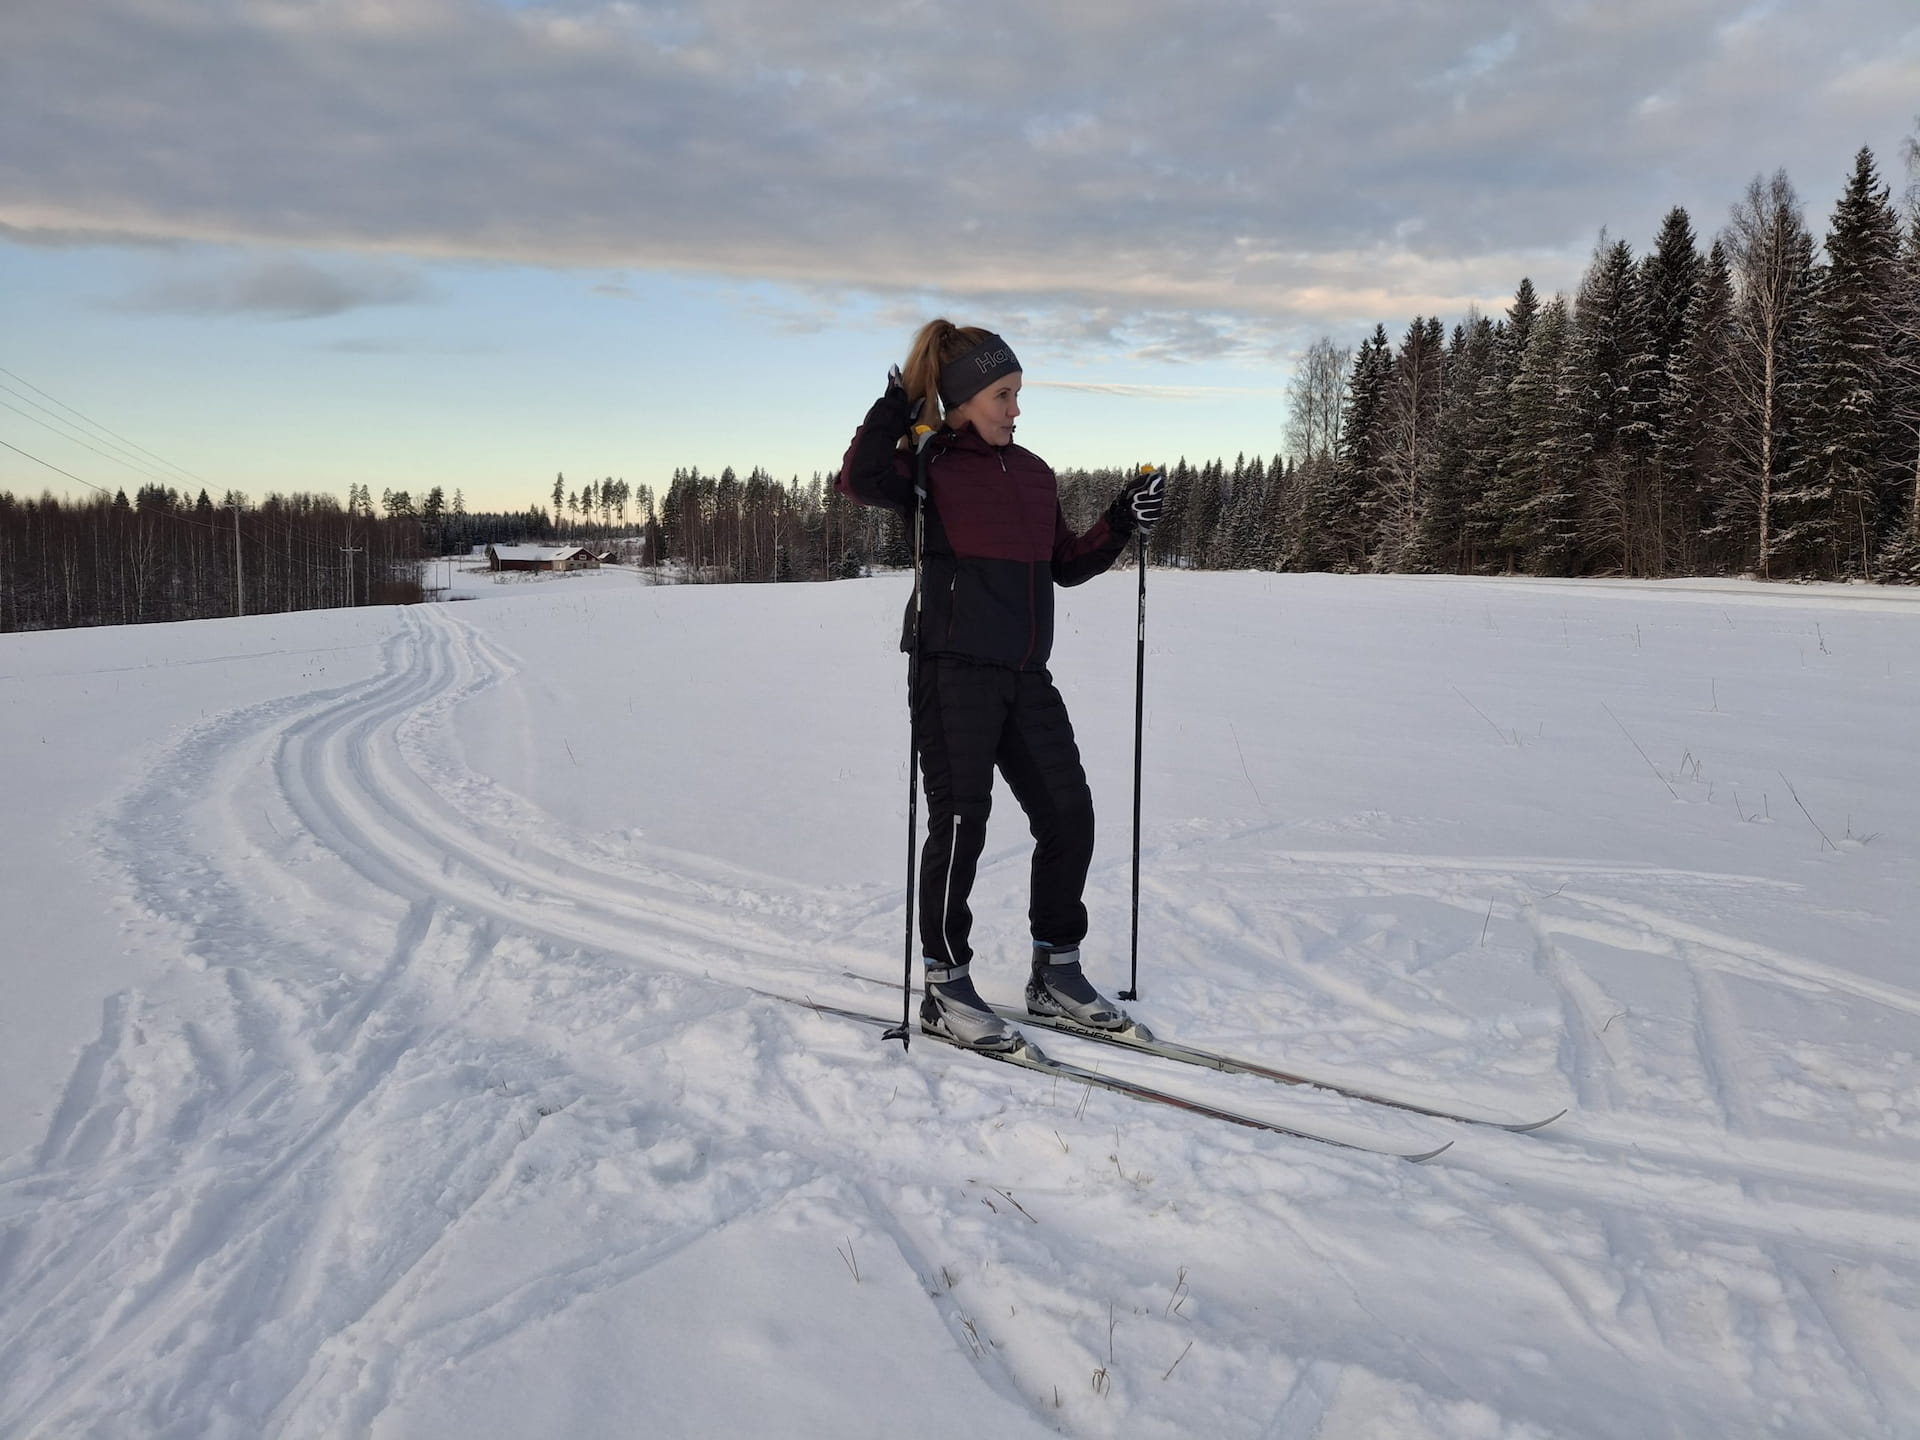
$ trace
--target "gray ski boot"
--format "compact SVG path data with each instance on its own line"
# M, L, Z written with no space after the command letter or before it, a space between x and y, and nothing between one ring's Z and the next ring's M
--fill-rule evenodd
M920 1010L922 1031L940 1037L963 1047L995 1052L1015 1050L1023 1043L1023 1036L1009 1026L977 992L970 978L970 963L948 967L929 960L925 968L926 987Z
M1036 942L1033 953L1031 975L1026 990L1027 1009L1031 1015L1061 1019L1093 1030L1118 1031L1137 1027L1119 1006L1099 993L1083 975L1078 946L1058 948Z

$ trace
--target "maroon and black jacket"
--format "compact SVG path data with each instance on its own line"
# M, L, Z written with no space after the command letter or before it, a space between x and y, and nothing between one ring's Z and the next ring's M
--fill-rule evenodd
M958 432L942 429L927 445L928 494L924 534L921 654L958 656L1032 671L1046 668L1053 636L1053 585L1076 585L1109 569L1130 536L1131 514L1105 516L1083 535L1073 535L1060 508L1056 477L1044 460L1016 444L993 448L968 425ZM908 428L907 401L895 391L875 403L850 445L835 485L838 491L864 504L884 506L910 516L914 497L914 456L896 445ZM901 649L911 649L915 618L909 599Z

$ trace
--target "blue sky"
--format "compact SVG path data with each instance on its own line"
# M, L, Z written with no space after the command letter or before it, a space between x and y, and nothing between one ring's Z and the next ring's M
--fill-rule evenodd
M577 0L509 6L476 0L8 0L0 25L0 368L0 434L1 439L96 484L137 486L146 477L50 429L48 394L219 490L464 489L470 507L527 506L550 492L554 473L662 485L676 465L827 472L916 322L936 312L1003 330L1027 365L1022 441L1061 467L1281 449L1290 359L1322 332L1350 345L1382 320L1396 335L1415 314L1499 308L1523 273L1548 291L1573 285L1602 228L1644 246L1668 205L1686 204L1705 241L1754 174L1787 167L1818 230L1859 145L1872 145L1897 192L1920 104L1920 7L1907 0L1536 0L1146 3L1142 0L981 0L962 8L745 0ZM0 448L0 490L73 489L60 475Z

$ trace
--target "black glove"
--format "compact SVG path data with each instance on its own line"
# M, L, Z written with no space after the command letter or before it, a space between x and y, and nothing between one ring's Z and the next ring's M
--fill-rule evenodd
M909 431L915 408L910 404L900 368L896 365L890 369L886 391L869 409L864 427L878 438L883 438L889 447Z
M906 429L912 435L916 452L923 449L933 436L933 427L919 423L926 402L923 398L907 404L906 412L908 419ZM902 370L896 365L890 368L887 398L897 404L907 402L907 393Z
M1154 466L1142 465L1139 472L1109 507L1107 517L1110 527L1124 537L1137 533L1145 536L1161 518L1164 507L1165 473Z
M871 497L880 493L895 473L895 453L902 438L908 434L912 423L913 410L897 368L890 373L887 390L870 407L856 435L846 463L855 493L867 498L867 503L883 503Z

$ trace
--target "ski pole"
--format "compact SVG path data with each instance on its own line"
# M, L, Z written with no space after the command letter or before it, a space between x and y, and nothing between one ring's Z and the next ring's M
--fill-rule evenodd
M910 739L908 772L907 873L903 952L902 1017L900 1024L883 1032L883 1040L899 1039L905 1051L910 1050L913 949L917 884L917 805L919 789L917 715L917 678L919 673L923 575L924 511L927 495L927 470L926 447L934 432L929 425L914 423L912 428L915 450L915 494L913 512L913 639L908 668ZM917 423L918 405L913 412Z
M1145 533L1136 527L1135 536L1136 566L1138 573L1135 717L1133 785L1131 905L1131 959L1129 988L1121 993L1120 999L1131 1001L1139 999L1137 986L1139 937L1143 705L1146 614L1146 570ZM1140 474L1152 474L1155 466L1141 465Z

